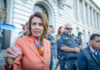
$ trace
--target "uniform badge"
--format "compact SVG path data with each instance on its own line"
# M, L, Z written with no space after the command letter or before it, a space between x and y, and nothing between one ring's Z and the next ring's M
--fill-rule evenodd
M68 37L65 38L68 39Z
M77 37L73 36L74 39Z

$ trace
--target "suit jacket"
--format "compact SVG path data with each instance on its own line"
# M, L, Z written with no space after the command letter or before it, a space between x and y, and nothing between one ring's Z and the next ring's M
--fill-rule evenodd
M43 40L45 41L44 46L44 56L41 56L37 48L33 42L33 38L28 36L25 36L25 37L17 39L15 44L15 48L16 47L23 53L17 57L13 64L13 68L11 69L16 70L16 69L21 70L49 70L50 60L50 53L51 45L49 41L45 39ZM5 66L4 69L5 70Z
M79 53L78 60L78 70L100 70L100 65L99 60L95 57L94 53L90 50L90 47L88 47L84 49Z

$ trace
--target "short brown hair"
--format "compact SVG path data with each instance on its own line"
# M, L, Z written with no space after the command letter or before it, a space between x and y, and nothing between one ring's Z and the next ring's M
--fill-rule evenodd
M43 35L45 39L47 37L48 27L48 21L44 15L42 13L38 12L30 16L29 21L29 23L28 34L26 35L31 36L32 36L31 28L32 20L34 17L38 17L38 18L42 19L42 22L44 29Z

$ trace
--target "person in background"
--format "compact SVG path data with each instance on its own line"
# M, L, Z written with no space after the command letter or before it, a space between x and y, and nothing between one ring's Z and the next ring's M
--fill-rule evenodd
M51 46L50 42L46 39L48 28L48 22L44 15L42 13L38 12L30 16L29 21L29 26L28 30L27 35L21 38L18 38L15 43L15 45L14 46L18 49L13 48L12 50L12 47L6 50L4 57L6 62L4 66L4 69L2 70L49 70L50 63L50 59L51 55L50 54ZM16 54L16 51L20 51L22 53L20 54Z
M63 32L64 34L64 27L62 26L61 25L58 29L58 33L57 34L58 36L62 34Z
M47 38L51 43L51 59L50 66L50 70L53 70L53 58L56 54L56 50L55 52L56 46L56 41L53 35L52 34L54 33L54 29L52 25L51 24L48 28L48 34Z
M22 27L23 29L24 30L20 32L18 38L22 38L22 37L26 36L27 32L28 32L29 22L26 22L24 26Z
M89 45L80 52L78 56L78 70L100 70L100 35L98 34L93 34L90 36Z
M82 50L83 46L82 48L82 33L80 32L78 32L78 36L77 36L76 40L81 50Z
M59 40L58 38L57 43L59 49L59 53L60 57L61 57L59 63L60 61L60 69L63 70L77 70L77 60L78 54L80 51L79 45L77 44L75 35L71 33L73 32L72 31L73 29L71 24L66 24L65 27L65 32L59 36Z
M58 28L57 39L59 38L59 34L60 36L63 32L64 34L64 28L65 27L61 26ZM60 59L58 47L57 48L57 56L58 60L55 68L53 69L56 70L57 70L58 67L60 63L59 64L59 59Z

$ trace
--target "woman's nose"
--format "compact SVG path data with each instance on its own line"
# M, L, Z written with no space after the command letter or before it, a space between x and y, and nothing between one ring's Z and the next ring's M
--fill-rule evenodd
M36 28L39 28L39 26L40 25L36 24Z

